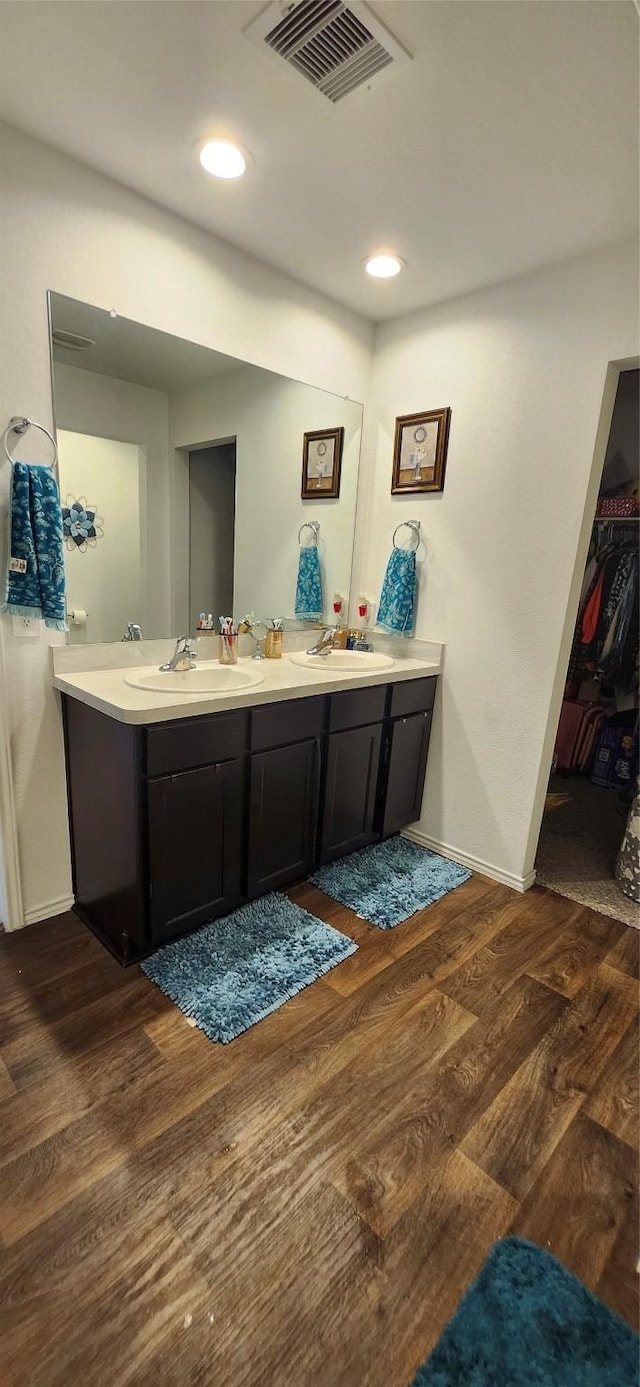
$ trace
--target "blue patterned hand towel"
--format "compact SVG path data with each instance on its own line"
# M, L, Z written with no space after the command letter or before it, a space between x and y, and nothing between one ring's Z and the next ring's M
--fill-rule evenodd
M29 618L43 619L48 628L64 631L68 630L65 615L65 571L63 551L63 533L60 500L56 480L50 468L26 464L15 461L12 469L10 550L6 583L5 601L0 610Z
M415 618L416 572L416 561L415 550L402 549L394 547L387 565L382 587L376 626L390 635L412 636Z
M313 544L300 547L295 603L295 616L297 620L323 621L323 604L322 581L319 555L317 545Z

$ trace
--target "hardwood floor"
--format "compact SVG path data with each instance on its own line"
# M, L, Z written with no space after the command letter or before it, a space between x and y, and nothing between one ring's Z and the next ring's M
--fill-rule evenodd
M523 897L477 876L414 919L387 933L368 926L308 884L294 889L293 898L357 940L359 952L228 1047L211 1045L136 968L122 970L72 914L0 939L0 1383L8 1387L327 1387L406 1387L496 1239L513 1230L549 1248L615 1310L632 1322L637 1317L638 953L640 934L539 887Z

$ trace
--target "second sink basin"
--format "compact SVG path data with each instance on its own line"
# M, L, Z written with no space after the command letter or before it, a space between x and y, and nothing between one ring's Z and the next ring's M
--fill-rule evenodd
M344 670L359 671L365 674L390 669L394 666L394 660L390 657L381 653L341 649L333 649L326 655L310 655L305 652L293 652L289 657L292 663L308 668L315 669L320 673L330 671Z
M194 694L241 692L264 682L264 675L261 670L240 668L236 665L223 666L216 663L185 671L161 671L146 669L125 675L124 682L130 686L155 692L169 692L189 695Z

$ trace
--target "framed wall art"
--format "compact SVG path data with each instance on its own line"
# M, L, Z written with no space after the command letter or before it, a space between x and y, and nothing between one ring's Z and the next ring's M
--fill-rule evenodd
M340 491L340 480L344 435L344 427L313 431L304 433L301 497L305 499L338 498Z
M442 492L444 484L451 409L447 407L404 416L397 417L395 431L392 482L391 494L425 492Z

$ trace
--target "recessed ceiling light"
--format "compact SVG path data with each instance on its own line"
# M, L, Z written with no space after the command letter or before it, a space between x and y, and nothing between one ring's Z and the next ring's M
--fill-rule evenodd
M373 277L383 279L391 278L397 275L406 264L397 254L390 252L378 252L368 257L364 263L366 272Z
M247 164L246 154L237 145L225 140L212 140L204 144L200 150L199 157L202 167L209 173L218 178L230 180L238 178L244 174Z

